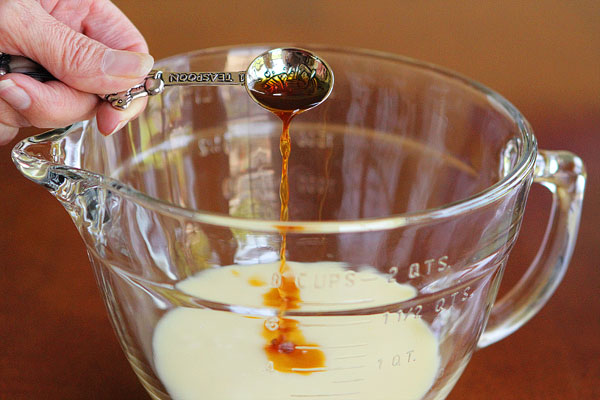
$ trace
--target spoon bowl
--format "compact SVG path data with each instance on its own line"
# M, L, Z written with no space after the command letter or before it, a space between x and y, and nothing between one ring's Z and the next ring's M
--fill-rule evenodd
M307 50L295 48L276 48L263 53L252 61L246 72L246 88L251 98L257 103L268 110L276 112L287 112L298 113L315 107L327 99L333 89L334 77L329 66L321 59Z

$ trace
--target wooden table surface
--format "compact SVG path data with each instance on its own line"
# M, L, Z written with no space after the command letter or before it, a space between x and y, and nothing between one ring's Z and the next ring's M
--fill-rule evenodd
M566 83L555 78L561 74L553 69L548 73L536 70L535 58L545 59L534 40L529 43L533 60L527 59L526 66L513 61L514 69L504 73L485 70L484 66L498 64L493 57L459 62L444 53L419 54L419 43L431 44L431 38L411 39L387 47L373 37L360 45L412 55L452 67L485 82L510 98L522 109L534 127L541 148L570 150L581 156L586 164L589 177L579 237L570 268L557 292L537 316L507 339L477 352L450 396L449 400L470 399L600 399L600 179L600 117L598 76L584 75L597 70L596 55L582 54L584 67L574 65L572 70L584 73L565 77ZM81 240L63 207L42 188L28 181L17 172L10 159L10 151L17 140L0 148L0 267L0 399L149 399L126 361L112 330ZM542 188L532 190L522 231L507 268L503 289L517 279L537 249L546 223L549 196ZM138 25L159 57L181 50L172 44L177 32L163 38L153 27L157 21L151 10L135 13L142 3L137 1L116 1ZM234 33L219 36L207 34L179 45L190 49L240 41ZM576 12L552 9L543 12L578 17L569 22L580 29L588 17L585 7L599 11L591 2L582 2L584 9ZM510 56L511 44L519 41L484 37L482 46L496 46ZM503 11L494 10L493 20L523 13L517 1L509 1ZM546 14L535 14L527 19L533 30L548 29ZM172 2L174 8L186 4L200 12L200 8L191 1ZM515 74L519 64L527 77L512 78L506 75ZM477 33L462 32L460 38L475 41ZM568 54L573 47L564 42L558 53ZM569 31L575 47L582 38ZM305 41L320 42L317 31ZM411 12L420 15L415 2L410 2ZM560 71L562 57L558 54L555 63ZM266 40L258 35L249 41L258 42ZM352 45L338 38L333 43ZM483 24L489 22L476 10ZM526 54L525 49L518 48L515 52ZM557 7L559 2L544 1ZM570 70L565 63L563 72ZM24 131L21 137L33 131Z

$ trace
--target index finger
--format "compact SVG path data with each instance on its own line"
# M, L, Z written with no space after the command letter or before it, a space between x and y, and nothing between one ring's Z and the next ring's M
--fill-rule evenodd
M108 0L87 0L87 9L81 5L75 13L79 15L74 16L73 6L66 2L46 1L41 2L42 7L55 18L75 30L114 49L148 53L148 47L142 35L132 22L128 18L118 7ZM83 8L87 12L80 12Z

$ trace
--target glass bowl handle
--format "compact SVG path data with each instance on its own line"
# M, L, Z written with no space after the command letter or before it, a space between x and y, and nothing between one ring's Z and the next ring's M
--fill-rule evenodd
M574 154L564 151L554 151L540 150L535 164L534 182L543 185L552 193L553 200L548 225L541 245L535 258L519 282L503 297L496 302L491 311L487 326L479 340L478 347L483 348L504 338L522 326L540 310L556 290L566 271L575 245L580 218L586 178L585 168L581 159Z

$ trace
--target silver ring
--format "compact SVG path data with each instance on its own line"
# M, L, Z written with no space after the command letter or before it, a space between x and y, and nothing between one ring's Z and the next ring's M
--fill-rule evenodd
M0 76L2 76L8 73L10 73L10 65L9 65L11 58L12 57L8 54L0 52Z

